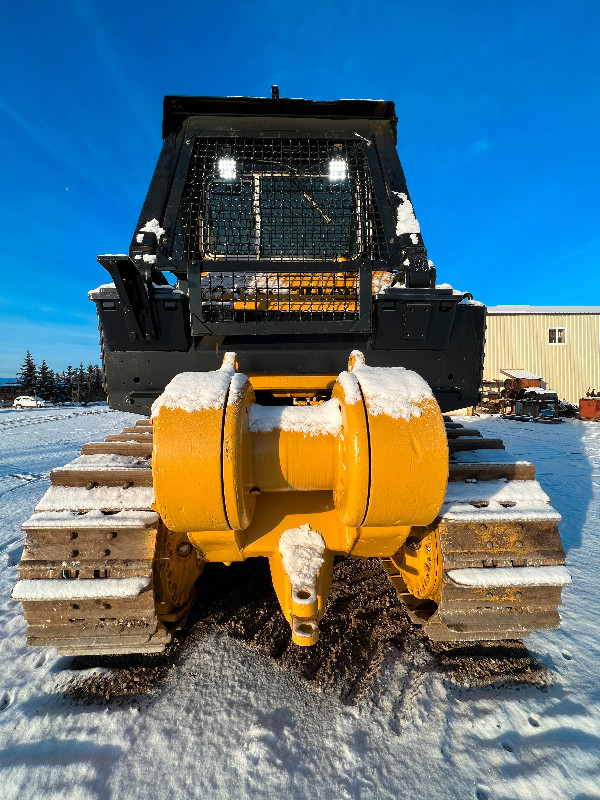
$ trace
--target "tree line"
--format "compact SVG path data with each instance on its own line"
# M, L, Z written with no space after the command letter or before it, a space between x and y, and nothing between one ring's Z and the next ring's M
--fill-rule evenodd
M79 367L74 368L70 364L64 372L52 371L44 359L38 367L28 350L25 359L15 379L20 386L22 394L32 395L52 403L69 402L79 402L84 403L106 400L106 395L102 383L102 372L98 366L90 363L86 368L81 362Z

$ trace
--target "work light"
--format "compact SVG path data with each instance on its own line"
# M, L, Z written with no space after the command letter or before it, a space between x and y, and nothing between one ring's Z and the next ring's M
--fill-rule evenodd
M219 177L225 180L234 180L237 176L237 165L234 158L226 156L218 158L218 165Z
M348 177L348 165L346 160L340 157L335 157L328 162L329 174L328 176L331 181L345 181Z

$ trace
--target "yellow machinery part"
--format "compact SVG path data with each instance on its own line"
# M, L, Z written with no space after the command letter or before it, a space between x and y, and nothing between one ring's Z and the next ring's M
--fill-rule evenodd
M186 531L204 529L217 531L230 529L225 510L221 470L224 408L206 408L200 412L187 412L180 409L163 409L153 423L153 480L156 508L169 530Z
M153 582L156 599L156 610L161 622L174 622L181 619L182 614L186 613L194 598L193 587L205 564L199 552L193 547L185 533L169 531L163 522L159 522L155 557L153 568Z
M440 600L443 566L443 559L437 526L430 526L423 528L413 528L399 551L390 558L400 573L408 591L411 595L420 600L432 600L436 602Z
M218 288L218 294L205 287L201 297L205 301L214 300L232 302L235 311L274 311L285 313L305 311L318 312L349 312L356 313L359 309L358 291L359 275L358 270L353 272L327 273L311 272L287 275L280 273L276 280L258 279L255 285L243 285L228 289ZM392 282L392 274L387 271L376 270L372 273L373 291ZM346 262L346 258L342 257L335 260ZM203 279L208 273L202 273Z
M255 391L263 390L268 391L276 396L292 396L307 397L331 392L336 382L337 375L326 374L306 375L295 375L263 374L257 375L250 373L248 377L252 386Z
M253 556L268 556L276 592L297 644L312 644L318 639L318 623L324 612L334 555L391 556L398 552L414 527L428 526L437 516L445 495L448 467L447 441L439 406L430 396L414 402L410 414L389 414L364 390L366 369L376 378L381 374L374 368L361 367L365 359L359 354L352 354L348 372L340 375L333 388L332 399L327 405L262 407L256 404L252 382L242 373L219 371L219 392L210 394L210 403L189 409L158 403L159 409L154 419L153 474L156 507L170 530L184 532L206 561L231 562ZM306 555L301 541L323 541L323 552L299 584L292 581L283 565L281 549L284 533L287 541L297 536L300 563ZM300 377L273 376L272 389L299 391L304 383ZM194 376L200 398L217 373L199 373ZM264 376L257 384L266 389Z

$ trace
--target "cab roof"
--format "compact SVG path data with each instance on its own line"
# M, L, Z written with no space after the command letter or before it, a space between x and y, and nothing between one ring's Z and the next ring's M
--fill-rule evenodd
M329 119L365 119L388 120L394 129L396 125L395 105L392 101L376 100L353 100L319 101L289 98L237 97L211 97L165 96L163 106L163 139L178 129L189 116L299 117Z

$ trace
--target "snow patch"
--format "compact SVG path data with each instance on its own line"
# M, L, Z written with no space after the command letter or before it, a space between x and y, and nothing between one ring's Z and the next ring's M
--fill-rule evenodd
M162 228L156 218L154 218L146 223L139 231L141 233L153 233L157 237L157 241L165 232L165 229Z
M115 289L116 287L113 281L112 283L108 283L101 285L95 289L89 291L99 291L105 289Z
M248 381L247 377L242 373L235 373L230 383L227 403L227 407L232 406L239 402L242 396Z
M533 394L538 396L541 398L548 397L552 398L556 398L556 392L550 390L539 388L534 387L530 387L525 390L528 395L532 395Z
M469 568L449 570L448 575L455 583L466 586L493 587L538 586L563 586L572 584L571 575L564 566L541 566L537 567L505 567L483 568Z
M121 487L111 487L101 486L90 489L79 487L57 486L51 486L36 507L35 511L62 511L67 509L84 511L99 510L138 510L149 509L154 501L154 492L152 487L132 487L125 489Z
M433 393L427 383L416 373L401 367L393 367L381 368L367 366L364 362L364 356L358 351L353 351L357 358L352 373L357 379L367 404L370 414L374 416L385 414L393 418L409 420L413 417L420 417L422 413L419 404L425 401L434 399Z
M106 528L143 528L148 527L158 521L160 515L151 511L120 511L114 514L105 514L99 510L92 510L85 513L77 513L76 511L64 510L33 514L22 526L24 530L47 529L64 529L81 528L85 529Z
M346 372L341 372L337 380L344 392L345 402L350 405L363 401L359 382L352 373Z
M490 521L509 520L534 521L545 520L560 521L562 516L551 507L549 498L537 481L509 481L502 479L475 483L449 482L440 518L451 521Z
M312 406L268 406L250 405L250 411L249 428L251 432L267 432L278 429L291 432L300 432L307 436L313 436L330 435L337 436L341 433L342 419L339 404L335 398L321 404Z
M33 580L22 580L17 583L12 592L12 599L23 601L119 598L136 597L150 585L150 577L124 578L79 579L49 580L45 579Z
M324 562L323 555L325 548L325 542L319 533L311 529L307 523L296 528L286 530L281 536L279 542L279 551L282 557L283 566L293 588L300 587L311 589L315 588L317 575Z
M151 465L149 460L134 456L130 456L109 454L80 455L71 462L63 467L54 468L53 472L62 473L73 471L88 470L112 470L113 468L130 469L150 469Z
M235 373L235 353L227 353L219 370L208 372L188 372L180 373L174 377L166 387L164 391L153 403L151 413L153 418L158 416L161 408L180 409L190 412L223 408L229 386Z
M414 212L413 206L407 194L403 192L394 192L400 201L397 209L396 224L396 235L399 236L403 234L415 234L420 233L420 227ZM416 243L412 240L414 244L418 244L418 239Z
M111 289L116 291L116 287L114 283L108 283L99 286L96 288L88 291L88 299L91 300L97 299L93 296L97 293L103 293L103 290L111 290Z

